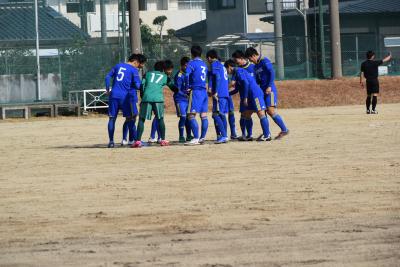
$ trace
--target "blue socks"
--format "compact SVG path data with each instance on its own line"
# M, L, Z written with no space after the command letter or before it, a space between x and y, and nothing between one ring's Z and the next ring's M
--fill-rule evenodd
M115 125L116 119L114 118L109 118L108 127L109 140L110 142L114 142L114 137Z
M179 136L180 138L184 137L184 132L186 124L186 118L185 116L181 116L179 120L178 126L179 130Z
M274 114L272 117L272 118L274 121L280 128L282 132L287 132L287 128L284 122L283 121L283 120L279 114Z
M208 118L206 117L202 117L201 120L201 137L199 138L205 138L208 128Z
M235 117L234 112L229 112L228 117L231 133L231 136L237 136L236 132Z
M133 118L132 120L127 122L128 127L129 131L129 142L132 142L137 139L137 132L136 128L135 121ZM125 138L124 140L126 140Z
M123 138L121 139L126 140L127 140L128 132L129 131L128 122L126 119L125 122L124 122L122 130L123 134Z
M226 129L222 120L221 115L214 115L213 117L215 126L217 130L217 135L221 135L223 137L227 137L227 134Z
M270 135L269 124L268 120L266 116L264 116L260 118L260 121L263 132L264 137L269 137Z
M155 135L157 131L157 133L159 138L160 138L160 133L158 124L158 120L155 118L154 117L151 128L150 138L155 139Z
M186 133L187 137L191 136L191 131L190 120L188 119L186 119L185 122Z
M247 136L245 137L250 137L252 136L253 122L253 121L250 117L249 119L245 119L245 123L247 132Z
M195 117L189 119L191 131L192 129L194 137L196 139L200 138L199 137L199 127L197 121Z

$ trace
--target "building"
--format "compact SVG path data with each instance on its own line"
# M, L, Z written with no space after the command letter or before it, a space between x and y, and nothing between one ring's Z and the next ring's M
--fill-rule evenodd
M176 30L205 19L206 14L205 10L206 0L139 0L140 17L142 22L150 26L155 31L159 30L152 24L155 17L163 15L167 17L163 30L163 34L166 34L167 29L172 29ZM65 16L75 24L84 29L86 23L87 33L92 37L100 37L101 33L100 10L100 1L86 0L48 0L47 4ZM120 24L122 20L122 12L117 0L109 0L105 2L107 37L116 37L121 31ZM81 18L82 3L86 3L86 20ZM129 7L129 1L127 1L127 10ZM128 10L126 13L128 23Z

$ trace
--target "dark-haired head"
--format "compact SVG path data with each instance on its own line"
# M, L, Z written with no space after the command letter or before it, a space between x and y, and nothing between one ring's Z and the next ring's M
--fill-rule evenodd
M200 57L201 57L202 52L202 48L201 47L197 45L193 45L191 48L191 54L193 58Z
M154 70L157 71L163 72L165 67L165 65L164 61L157 61L154 66Z
M183 66L187 64L188 64L188 63L190 60L190 58L185 56L186 57L182 57L180 61L180 65Z
M373 58L375 55L376 54L372 51L368 51L366 54L367 59L370 59L368 60L372 59L373 59Z
M165 70L173 69L174 67L174 65L172 61L168 59L164 61L165 66Z
M258 52L254 47L250 47L246 49L245 53L245 57L248 58L252 57L253 56L259 56Z
M213 59L218 59L218 54L216 50L212 49L212 50L207 51L206 56L207 60L208 58Z
M245 59L245 53L244 55L243 51L240 50L236 50L232 55L233 58L236 59Z

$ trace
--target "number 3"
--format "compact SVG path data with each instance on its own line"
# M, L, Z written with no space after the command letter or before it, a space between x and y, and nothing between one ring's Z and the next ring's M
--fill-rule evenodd
M203 75L199 78L203 79L201 80L204 81L206 80L206 67L202 66L201 65L202 73Z
M117 77L117 81L122 81L124 77L124 72L122 71L126 70L126 68L120 67L118 73Z

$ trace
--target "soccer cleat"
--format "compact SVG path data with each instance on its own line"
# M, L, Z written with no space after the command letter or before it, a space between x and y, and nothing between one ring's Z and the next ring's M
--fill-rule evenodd
M272 139L270 135L266 137L262 134L257 138L257 141L260 141L258 142L263 141L271 141Z
M228 138L226 137L220 137L220 138L216 140L215 144L220 144L227 143L228 142Z
M169 141L165 140L161 140L160 142L160 146L169 146Z
M232 140L237 140L240 138L236 135L231 135L230 138Z
M246 136L241 136L237 138L239 139L237 140L242 141L247 141L247 140Z
M285 131L287 132L282 131L273 139L278 140L289 134L289 130Z
M200 144L204 144L205 142L205 138L200 138L199 141Z
M190 141L185 143L186 146L191 146L200 145L199 140L199 139L194 138Z
M153 140L153 138L149 138L148 143L151 144L159 142L158 141L158 140L154 138Z
M158 144L160 144L162 140L160 137L157 141Z
M373 110L369 113L372 114L378 114L378 111L374 110Z
M251 141L249 142L253 141L253 137L251 136L247 136L246 139L246 141Z
M366 114L371 114L371 112L372 111L368 110L367 109Z
M181 136L183 137L179 137L179 143L185 143L186 141L185 137Z
M132 146L135 142L135 140L131 141L130 140L127 144L129 145L127 146Z
M125 146L125 145L129 144L127 140L125 139L124 138L121 142L121 146Z
M187 136L186 139L186 141L189 142L194 139L194 137L190 135L191 136Z
M110 148L114 148L115 145L114 142L109 142L108 146L106 147Z
M141 141L135 141L133 145L130 147L135 148L141 148L143 145Z

